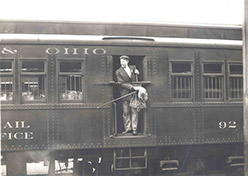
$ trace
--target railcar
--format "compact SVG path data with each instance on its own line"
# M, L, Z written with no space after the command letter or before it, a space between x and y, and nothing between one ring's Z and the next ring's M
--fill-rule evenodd
M0 30L1 124L1 153L2 167L6 168L7 175L93 175L97 176L116 175L130 176L135 175L159 176L166 175L229 175L234 173L242 175L243 159L243 104L242 39L240 26L168 24L93 23L51 22L10 21L1 21ZM129 134L123 135L122 109L119 100L109 104L103 104L119 97L118 84L115 77L115 72L120 66L119 59L120 55L128 55L130 59L130 65L135 65L140 72L137 82L147 89L149 98L147 102L147 108L140 111L139 116L138 135ZM33 165L42 163L43 171L31 172Z

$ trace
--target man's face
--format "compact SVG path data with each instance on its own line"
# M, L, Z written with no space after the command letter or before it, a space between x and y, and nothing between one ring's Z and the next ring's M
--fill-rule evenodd
M128 65L129 61L125 59L120 59L120 61L121 67L126 68Z

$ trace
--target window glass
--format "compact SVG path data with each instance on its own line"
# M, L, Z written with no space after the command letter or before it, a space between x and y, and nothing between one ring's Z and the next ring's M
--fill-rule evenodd
M2 59L4 60L0 60L0 101L5 102L12 101L13 99L13 82L14 78L13 71L13 64L12 66L13 61Z
M243 74L243 70L242 65L234 64L235 65L230 65L230 74Z
M147 168L147 160L146 149L142 148L126 148L124 149L118 149L114 151L114 166L115 170L136 169L143 169Z
M21 77L21 87L22 92L21 93L23 102L24 101L44 101L46 98L46 89L45 82L46 78L45 65L45 61L37 60L24 60L22 61L21 70L22 70Z
M172 79L171 77L172 85L172 98L175 99L184 99L184 100L188 99L192 99L192 90L193 76L191 68L192 63L186 62L173 62L172 64L171 62L172 72Z
M130 156L130 152L128 148L124 148L122 149L117 149L116 152L116 156L119 157L129 157Z
M219 64L213 63L207 63L209 64L204 64L204 73L222 73L222 64L217 63Z
M229 77L229 96L231 99L235 99L242 100L243 96L243 71L242 64L229 64L229 68L230 72Z
M83 95L82 68L82 62L80 61L62 61L58 64L60 65L59 86L59 94L60 100L83 100Z
M204 69L203 78L204 96L205 99L220 100L222 100L224 95L224 80L222 67L222 63L206 63L203 65ZM212 75L209 75L210 74Z
M12 72L12 62L10 61L0 61L0 73L11 72Z
M63 100L82 100L83 93L82 92L82 82L81 75L69 75L67 76L60 76L59 79L59 86L60 98Z
M207 76L205 77L204 78L204 94L205 98L216 99L214 98L219 99L223 98L223 77L221 76L209 77L211 76Z
M42 100L46 99L45 98L45 76L23 76L22 79L22 99L25 101Z
M191 64L189 63L172 63L172 72L175 73L191 73Z
M144 168L145 166L145 159L141 158L135 158L131 159L131 167L134 168Z
M34 61L36 62L32 61L33 62L29 61L23 61L22 64L22 72L42 72L46 71L44 69L44 62L42 61Z
M82 70L81 66L82 68L81 62L60 62L60 72L81 72Z
M0 83L0 101L9 101L13 100L13 77L11 76L2 76L0 79L1 80Z

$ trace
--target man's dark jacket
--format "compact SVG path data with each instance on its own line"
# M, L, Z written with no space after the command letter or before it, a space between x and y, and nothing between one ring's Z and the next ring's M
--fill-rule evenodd
M120 91L120 96L123 96L135 90L133 88L134 86L130 83L135 81L135 76L136 76L134 72L135 71L135 67L131 65L129 67L131 71L131 77L129 77L126 71L125 71L123 67L121 67L115 72L117 81L119 83L121 83L119 87ZM132 96L130 96L123 98L122 101L126 101L130 100Z

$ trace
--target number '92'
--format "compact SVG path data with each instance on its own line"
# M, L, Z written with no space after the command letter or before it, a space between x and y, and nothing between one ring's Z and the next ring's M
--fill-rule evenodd
M231 121L227 122L223 121L220 121L219 124L219 128L222 129L230 128L233 129L237 128L236 121Z

